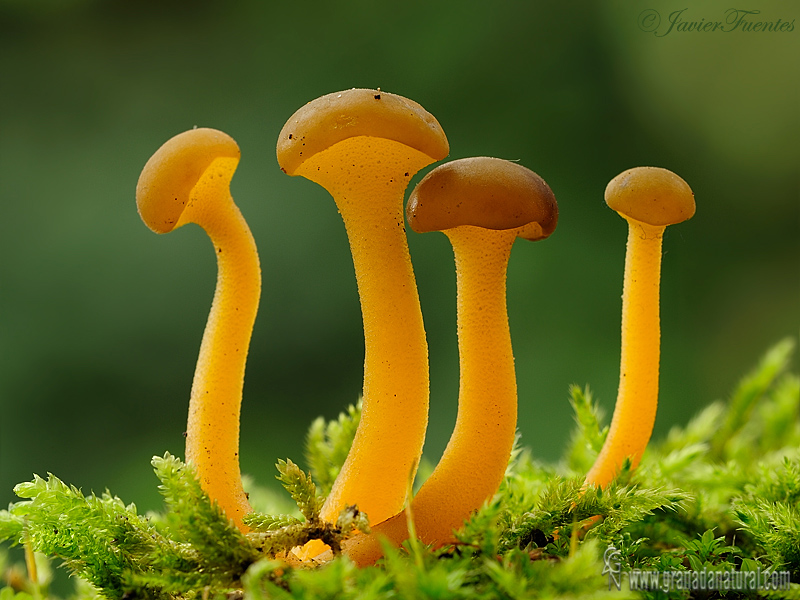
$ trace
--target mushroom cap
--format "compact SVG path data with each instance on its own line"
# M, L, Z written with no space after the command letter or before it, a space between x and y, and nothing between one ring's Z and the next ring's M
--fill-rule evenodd
M654 226L664 226L678 223L690 219L695 213L695 201L693 192L687 183L680 177L669 170L657 167L637 167L622 172L611 180L605 189L605 200L608 206L623 216Z
M407 207L407 218L412 229L417 232L442 231L464 225L469 225L495 230L515 229L534 223L539 227L527 227L517 235L525 239L536 240L548 237L555 229L558 217L558 207L552 190L540 176L519 164L498 158L475 157L456 160L439 166L428 173L412 191Z
M299 166L310 157L346 139L359 136L379 137L399 142L426 154L437 161L449 155L449 144L439 122L420 105L404 97L379 90L354 89L328 94L308 103L293 114L280 131L277 146L277 157L281 170L292 176Z
M223 132L208 128L197 128L176 135L161 146L146 163L138 180L136 192L137 208L144 223L152 230L158 233L166 233L172 231L189 202L191 191L214 160L222 157L240 159L240 149L232 138Z

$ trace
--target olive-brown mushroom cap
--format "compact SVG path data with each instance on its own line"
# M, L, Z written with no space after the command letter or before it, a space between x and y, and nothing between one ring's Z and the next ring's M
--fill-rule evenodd
M548 184L536 173L516 163L501 159L488 157L475 157L456 160L435 168L422 179L412 192L407 205L407 218L412 229L417 232L442 231L464 225L469 225L496 230L505 230L518 228L535 223L539 227L530 227L520 232L519 237L531 240L547 238L556 228L558 214L556 199Z
M311 101L294 113L280 132L277 145L277 157L281 169L291 176L305 160L345 139L360 136L378 137L399 142L426 154L437 161L449 155L449 145L439 122L419 104L404 97L379 90L363 89L351 89L326 95Z
M622 172L609 182L605 191L605 200L609 207L624 216L654 226L665 226L675 224L689 219L695 214L695 202L694 195L690 187L681 177L666 169L655 167L637 167Z
M223 157L239 159L240 155L239 147L233 139L223 132L208 128L197 128L178 134L163 144L147 162L138 180L136 192L137 208L144 223L153 231L159 233L167 233L174 229L189 201L191 191L214 160Z

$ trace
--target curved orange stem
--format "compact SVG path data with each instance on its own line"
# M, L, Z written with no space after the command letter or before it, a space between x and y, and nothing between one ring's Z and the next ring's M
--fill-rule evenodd
M445 231L453 246L456 263L458 295L458 337L460 368L459 408L454 432L437 467L410 503L417 535L426 544L442 545L454 541L453 532L476 510L496 493L503 479L515 437L517 410L517 387L506 306L506 274L509 255L518 230L493 231L471 226L461 226ZM382 555L379 539L383 536L397 546L408 537L406 513L402 512L372 528L371 535L358 536L345 544L345 553L359 565L371 564Z
M377 137L359 136L346 139L307 159L295 172L325 187L334 197L347 229L359 289L365 334L365 357L362 416L351 450L321 511L323 520L334 522L346 504L356 504L374 522L380 522L402 510L406 499L406 481L421 455L427 423L429 384L427 346L418 295L406 238L403 213L404 190L413 175L434 159L401 143Z
M651 225L625 217L629 224L623 291L621 359L619 390L611 425L606 441L596 461L586 477L586 484L604 487L618 474L628 457L634 468L638 465L651 436L655 419L658 400L660 341L659 295L662 239L665 226Z
M202 341L191 393L186 442L186 459L194 465L203 488L242 531L249 530L242 522L242 517L252 511L242 486L239 464L239 424L245 366L252 331L260 298L261 274L256 246L250 230L230 194L228 186L237 162L233 159L217 158L192 190L191 203L181 216L177 226L190 222L198 224L206 231L214 246L218 268L216 291Z

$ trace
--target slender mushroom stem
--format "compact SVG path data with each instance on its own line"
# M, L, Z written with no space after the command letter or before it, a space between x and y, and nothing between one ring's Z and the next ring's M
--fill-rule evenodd
M290 175L301 175L321 185L332 194L345 224L351 248L361 303L365 336L365 357L362 416L349 454L322 509L321 518L332 523L347 504L355 504L376 523L399 512L406 501L406 480L420 458L427 422L429 384L427 346L416 285L406 239L402 208L404 189L417 170L448 154L447 140L436 120L419 105L399 96L375 90L352 90L322 97L301 108L284 126L278 141L278 159L282 169Z
M517 389L506 302L506 272L511 249L516 238L543 239L556 228L557 210L552 192L538 175L516 164L497 159L477 158L450 162L431 171L412 193L408 209L410 226L418 231L443 230L450 240L454 250L457 278L457 309L460 380L457 421L452 436L438 465L412 501L410 507L417 535L424 543L438 546L454 541L453 531L497 491L505 473L515 437L517 410ZM382 555L379 539L385 537L396 546L408 537L407 514L403 512L373 527L370 536L358 536L345 544L345 553L359 565L370 564Z
M586 477L586 483L603 487L614 478L621 468L626 458L630 458L632 469L637 466L647 445L655 422L658 394L660 351L659 289L662 238L665 227L652 226L639 222L630 221L623 288L621 355L621 366L618 396L606 444Z
M372 518L382 520L397 512L404 503L408 473L419 458L426 428L429 390L427 346L417 290L403 225L403 198L407 179L397 177L396 169L413 174L428 162L427 156L408 160L386 158L386 150L397 142L362 137L340 143L348 146L361 147L354 153L362 157L360 166L364 171L362 187L355 183L346 191L335 190L335 183L313 174L313 157L308 167L297 171L320 184L333 194L347 230L360 295L365 341L365 353L362 415L351 450L321 511L323 520L334 521L345 504L356 504ZM393 178L393 185L377 185ZM384 159L374 159L375 154L384 155Z
M239 159L239 151L234 141L224 133L208 129L195 129L176 136L161 147L145 166L137 187L137 202L141 216L149 227L159 233L166 233L187 223L195 223L204 229L212 241L217 259L218 273L215 294L202 341L190 398L186 443L186 460L193 464L202 487L243 532L249 530L242 522L242 517L252 511L242 486L239 464L239 423L246 358L260 297L261 273L254 239L228 188Z
M467 516L495 493L503 478L515 437L517 412L517 387L507 310L506 291L507 266L512 246L521 228L499 231L464 225L444 231L453 246L457 278L457 321L460 370L459 405L455 429L461 435L453 436L437 468L430 479L432 486L420 488L417 526L422 540L428 543L452 540L452 530L460 525ZM434 494L437 479L441 479L439 493L450 493L450 504L444 511L454 515L453 523L446 524L430 519L435 513L434 506L423 512L424 502L441 504L442 499ZM445 489L461 478L457 493ZM463 480L466 473L479 473L479 477Z
M586 477L586 484L604 487L620 472L626 459L630 459L632 468L637 467L651 436L656 414L659 388L660 340L660 281L662 241L666 226L689 219L695 212L694 198L690 188L680 177L667 170L651 167L642 167L623 172L610 182L605 193L607 204L627 220L629 227L624 276L623 292L620 383L612 421L606 441L598 457Z

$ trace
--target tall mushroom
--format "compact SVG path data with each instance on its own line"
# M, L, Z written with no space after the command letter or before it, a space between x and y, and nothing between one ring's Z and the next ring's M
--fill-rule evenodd
M695 214L694 194L686 182L669 170L653 167L638 167L623 172L610 181L605 191L606 204L628 221L629 228L623 287L621 362L619 390L611 425L605 444L585 480L587 485L605 486L618 474L626 459L630 459L633 468L637 466L651 436L657 409L660 353L660 338L659 295L662 239L666 226L687 220Z
M406 239L403 215L403 193L411 177L421 168L448 155L449 145L437 120L414 101L378 90L353 89L320 97L298 110L283 127L277 145L278 163L288 175L300 175L323 186L333 196L346 227L357 279L365 334L365 356L362 415L351 450L320 514L325 521L334 521L346 504L355 504L377 523L399 512L406 501L406 483L421 454L427 422L429 387L427 346L416 285Z
M217 259L218 273L215 294L202 341L191 393L186 441L186 460L194 465L202 487L242 531L248 531L241 518L252 511L242 486L239 465L239 423L245 365L260 296L261 274L255 242L245 221L230 194L229 185L241 154L236 142L223 132L204 128L189 130L170 139L148 160L139 178L136 195L139 214L148 227L158 233L167 233L187 223L196 223L206 231L214 246Z
M479 157L458 160L439 166L422 179L412 193L407 208L409 224L416 232L443 231L450 240L454 250L457 278L457 309L460 380L457 421L452 436L439 463L410 504L417 535L426 544L442 545L453 540L453 531L498 490L507 466L515 435L517 411L517 389L506 304L506 272L511 249L516 237L531 240L545 239L554 231L557 223L557 205L554 195L544 180L533 172L515 163L495 158ZM397 545L408 537L406 513L402 512L387 521L374 526L370 535L362 535L345 544L345 552L359 565L370 564L381 556L380 537L384 536Z

